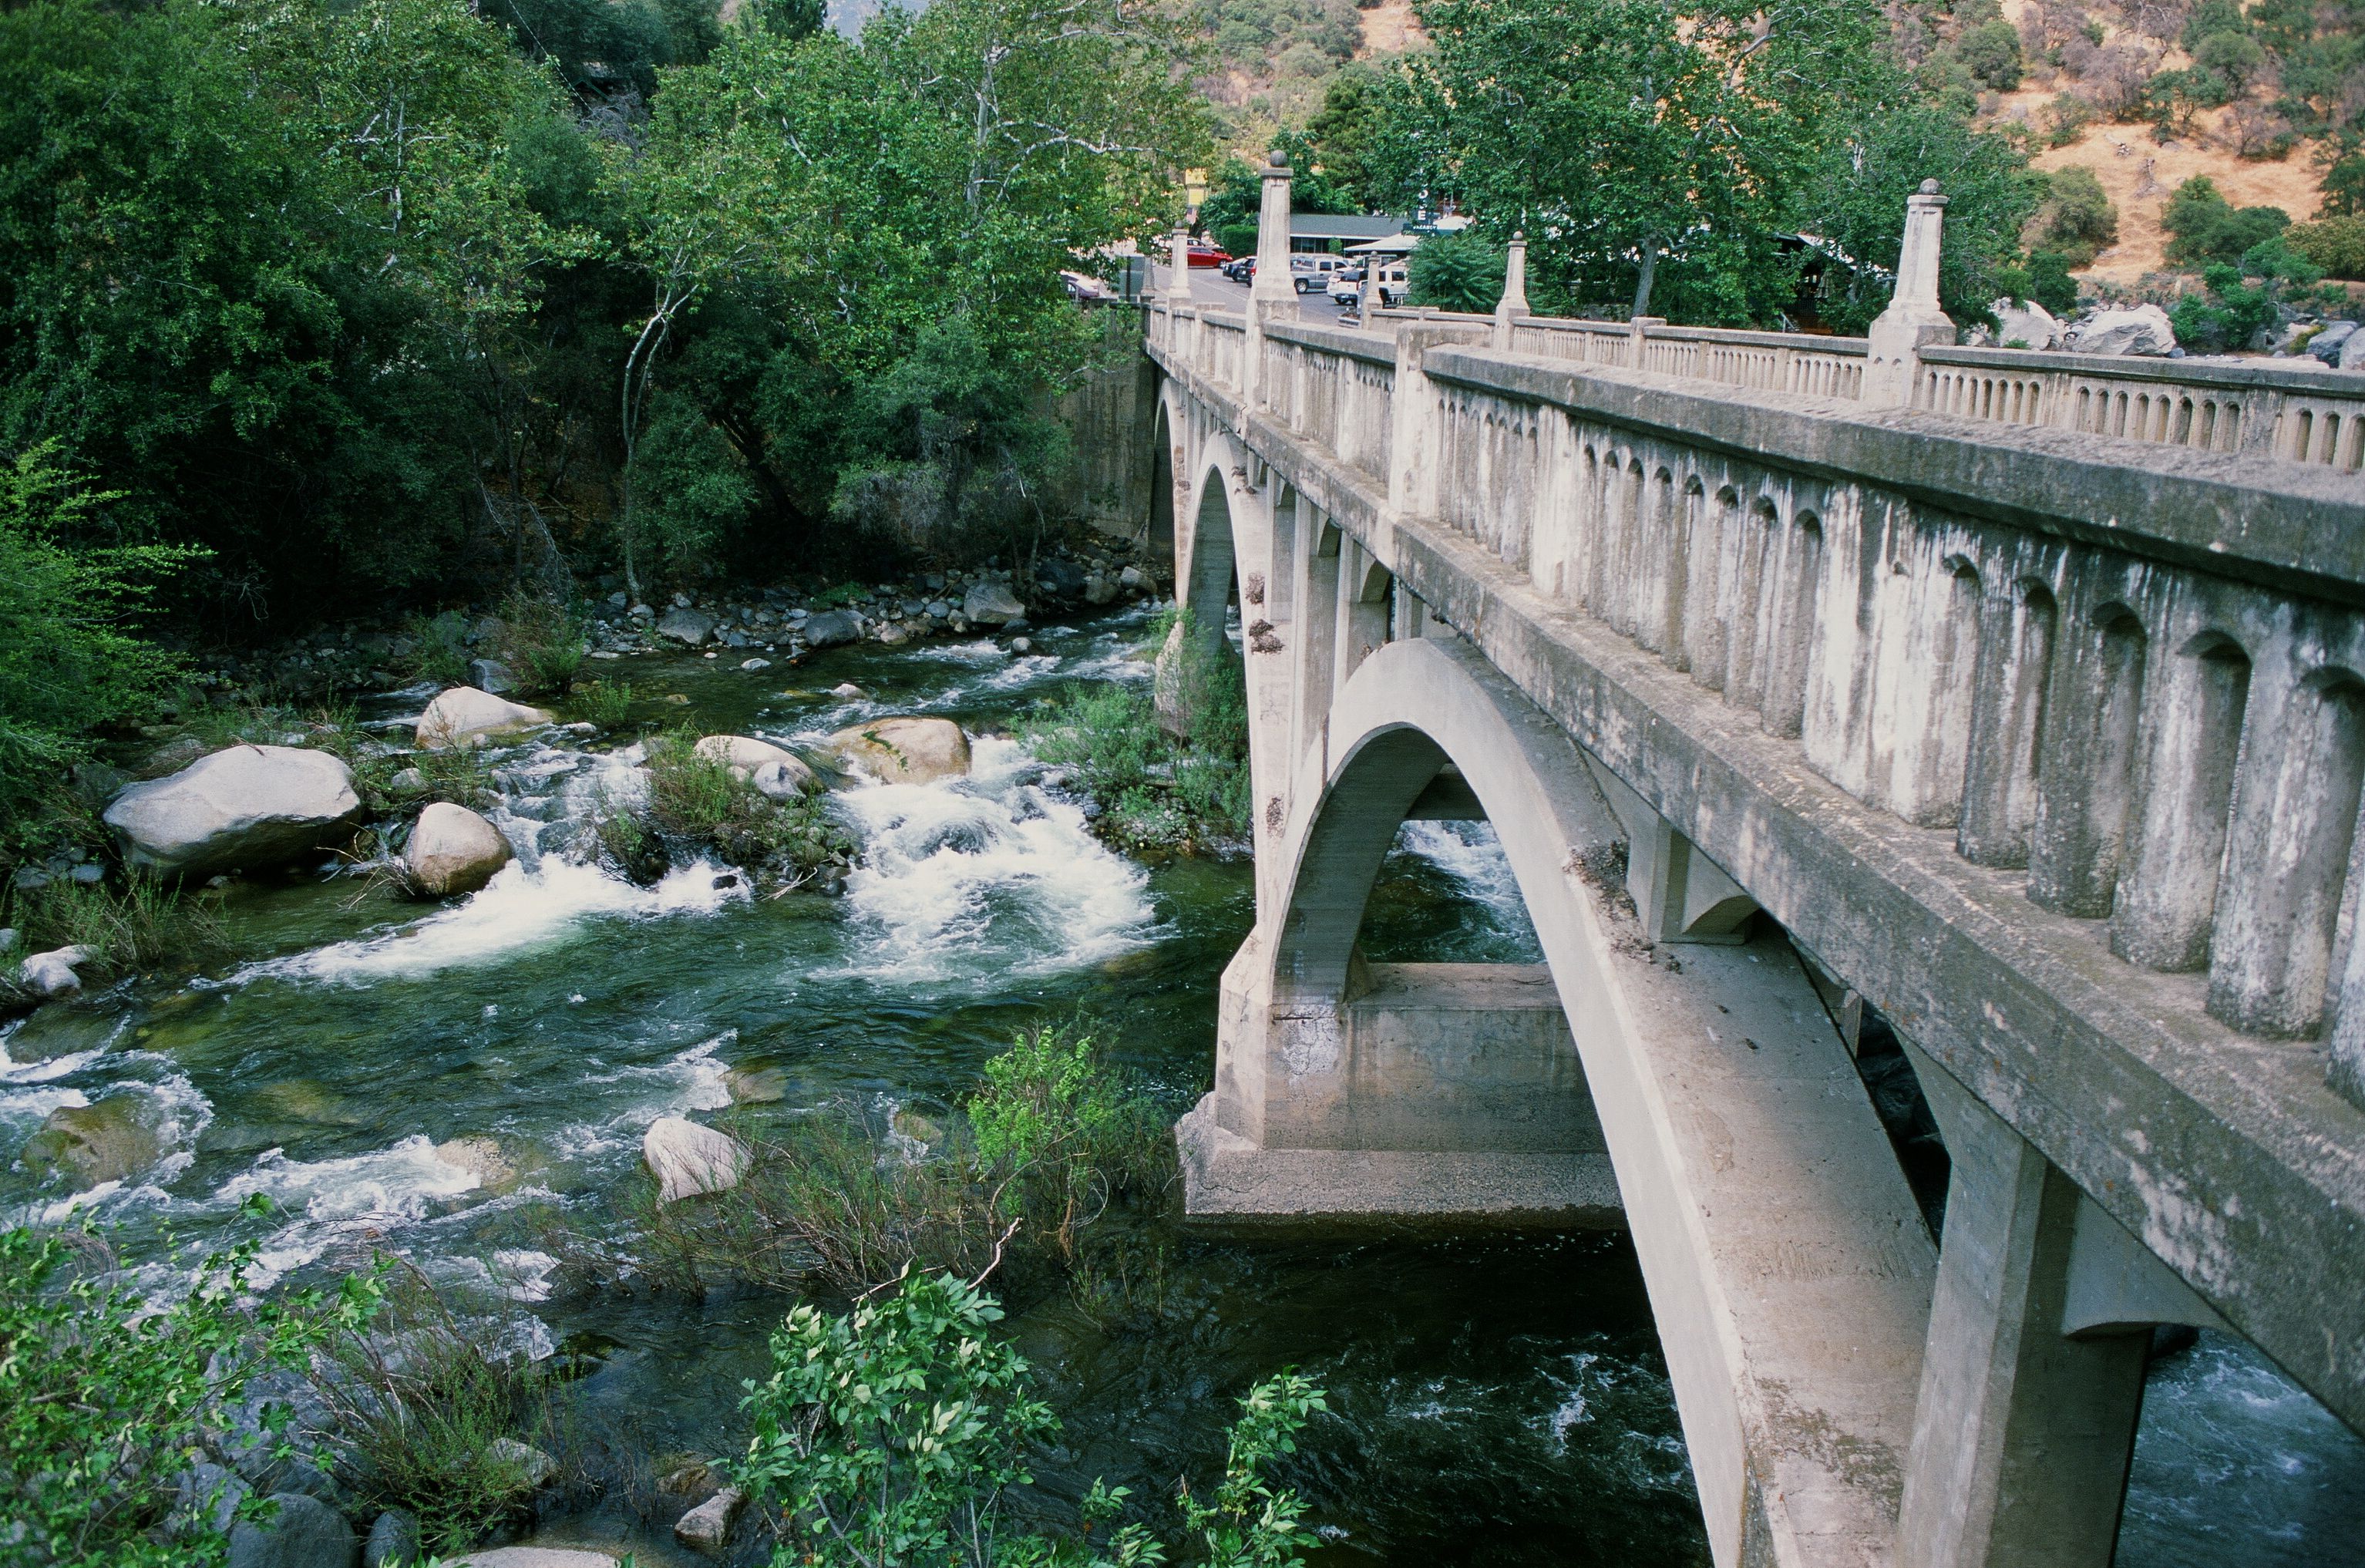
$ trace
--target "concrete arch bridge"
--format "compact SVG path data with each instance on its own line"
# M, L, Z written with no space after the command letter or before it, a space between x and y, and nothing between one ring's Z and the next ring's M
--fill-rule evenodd
M1224 976L1216 1088L1182 1129L1192 1212L1231 1223L1346 1216L1627 1226L1647 1280L1718 1563L2108 1568L2155 1324L2184 1322L2243 1334L2352 1427L2365 1421L2365 950L2356 935L2365 758L2365 399L2333 377L2140 369L1956 349L1934 294L1942 197L1913 197L1897 302L1865 341L1541 320L1525 313L1518 270L1494 319L1379 311L1359 330L1306 325L1286 283L1287 170L1267 169L1261 283L1243 314L1194 305L1182 283L1146 315L1148 527L1172 532L1180 593L1211 639L1236 601L1243 625L1256 816L1258 924ZM1485 818L1500 839L1545 954L1541 967L1366 963L1355 938L1380 861L1407 818ZM1894 1025L1950 1156L1942 1231L1934 1238L1850 1058L1865 1008Z

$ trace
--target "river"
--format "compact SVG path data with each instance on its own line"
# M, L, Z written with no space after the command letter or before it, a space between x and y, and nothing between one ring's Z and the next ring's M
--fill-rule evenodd
M642 890L567 860L556 847L629 770L617 756L534 742L499 755L499 822L521 857L477 895L443 908L399 903L348 877L241 885L224 907L243 963L182 986L128 982L0 1034L0 1148L14 1148L51 1109L143 1085L171 1107L170 1157L147 1175L67 1204L0 1172L0 1204L60 1220L77 1211L117 1227L126 1260L162 1282L165 1230L198 1247L252 1235L272 1276L305 1277L393 1248L443 1279L489 1281L516 1303L527 1343L583 1352L588 1371L567 1389L576 1417L620 1451L731 1453L739 1444L738 1381L760 1371L780 1299L718 1291L698 1299L558 1290L529 1216L600 1215L603 1195L637 1180L639 1136L656 1115L722 1108L729 1070L774 1069L790 1108L852 1103L885 1129L902 1108L939 1116L1025 1025L1082 1017L1178 1113L1208 1081L1216 978L1252 917L1246 863L1179 857L1145 865L1107 849L1008 730L1014 717L1073 681L1146 680L1138 612L1039 633L1026 655L988 641L842 649L756 673L690 655L635 657L601 671L634 685L648 720L790 738L892 712L950 715L979 738L967 781L855 790L835 800L865 853L844 894L757 900L724 868L697 864ZM1235 1399L1263 1374L1295 1365L1330 1394L1284 1476L1312 1498L1324 1563L1694 1565L1708 1560L1676 1417L1633 1251L1615 1237L1250 1244L1177 1237L1158 1313L1113 1326L1054 1293L1011 1320L1067 1430L1036 1472L1055 1505L1102 1475L1149 1497L1213 1470ZM2352 1562L2365 1507L2365 1446L2237 1342L2212 1338L2154 1369L2120 1568ZM1532 961L1536 952L1505 864L1484 826L1408 825L1373 905L1366 943L1373 958ZM491 1186L434 1151L455 1137L494 1137L526 1174ZM417 712L427 690L374 698L364 713L384 722ZM623 1526L612 1508L555 1528L611 1541ZM676 1560L664 1539L627 1538L644 1563ZM274 1200L268 1221L241 1212L254 1193Z

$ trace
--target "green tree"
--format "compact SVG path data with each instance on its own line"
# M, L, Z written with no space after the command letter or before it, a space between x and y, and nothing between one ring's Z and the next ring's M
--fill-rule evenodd
M1314 157L1340 193L1362 211L1383 211L1395 204L1398 194L1388 186L1382 149L1387 135L1387 93L1384 79L1370 65L1357 64L1341 69L1327 83L1322 106L1307 124L1306 134Z
M2365 279L2365 217L2326 217L2309 223L2294 226L2283 235L2290 247L2332 277L2348 280Z
M1414 187L1457 201L1499 240L1517 228L1529 233L1540 296L1583 303L1621 287L1638 315L1653 309L1663 268L1675 274L1673 296L1687 317L1736 320L1770 316L1787 296L1792 265L1775 241L1837 115L1881 69L1887 28L1877 7L1859 0L1809 0L1666 8L1652 0L1424 0L1417 11L1435 47L1408 60L1405 104L1392 124Z
M2017 28L2000 17L1964 30L1955 44L1956 52L1969 76L1982 86L2000 92L2012 92L2019 88L2023 70L2021 41Z
M1491 313L1501 299L1506 279L1504 249L1474 229L1425 237L1407 260L1409 303L1453 311Z
M1900 252L1906 200L1924 178L1935 178L1946 196L1939 284L1942 307L1958 322L1980 321L2001 289L1999 274L2019 252L2021 232L2049 185L2026 169L2025 157L2002 137L1975 130L1957 117L1908 97L1877 101L1837 125L1795 208L1799 229L1821 238L1834 263L1824 266L1816 305L1823 319L1840 331L1861 331L1888 305Z

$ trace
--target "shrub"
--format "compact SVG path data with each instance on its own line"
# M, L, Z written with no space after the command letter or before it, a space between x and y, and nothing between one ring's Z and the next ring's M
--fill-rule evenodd
M445 686L464 685L469 682L470 652L465 639L467 628L465 619L454 610L430 617L413 617L405 632L412 643L411 666L414 676Z
M906 1273L891 1298L864 1301L840 1317L801 1305L773 1336L771 1376L745 1385L755 1435L733 1478L780 1532L773 1568L822 1560L873 1566L924 1562L964 1568L1120 1568L1165 1562L1168 1553L1141 1523L1126 1524L1099 1543L1008 1533L1003 1518L1004 1494L1032 1484L1024 1461L1028 1447L1056 1439L1059 1420L1027 1387L1028 1363L993 1333L1003 1311L975 1282L929 1273ZM1294 1491L1276 1488L1263 1472L1274 1459L1291 1452L1310 1414L1327 1408L1321 1390L1287 1372L1252 1390L1228 1438L1226 1474L1204 1505L1183 1492L1182 1518L1216 1568L1292 1568L1311 1543L1300 1525L1305 1505ZM1128 1493L1096 1484L1080 1507L1088 1536L1114 1519Z
M774 801L733 775L723 761L698 754L695 735L683 730L651 741L648 750L647 828L687 849L710 849L779 890L800 886L831 864L850 860L857 846L850 834L830 815L825 797L814 794Z
M1999 92L2017 91L2024 70L2019 29L2000 17L1967 28L1957 39L1954 47L1967 74L1981 85Z
M2298 134L2287 118L2273 108L2255 102L2238 105L2227 118L2225 138L2240 158L2254 161L2279 161L2287 157L2298 143Z
M583 665L587 654L583 618L558 599L513 590L503 601L497 615L502 626L493 651L527 693L563 690Z
M604 730L616 728L626 722L636 695L629 683L595 679L577 687L574 693L578 710L585 720Z
M86 754L84 737L96 728L143 712L174 673L175 662L132 630L152 584L203 555L201 551L161 547L76 548L65 541L93 527L115 495L97 493L58 464L53 448L42 444L0 463L0 624L7 628L0 645L0 837L14 841L51 779Z
M2182 183L2171 196L2163 212L2162 224L2171 237L2166 252L2168 260L2180 266L2197 269L2213 263L2234 266L2255 246L2281 233L2290 224L2289 215L2280 208L2261 206L2236 209L2228 203L2207 176L2194 176Z
M1093 1036L1048 1026L1021 1034L1011 1050L986 1064L986 1084L967 1104L980 1168L997 1183L1003 1211L1054 1237L1063 1260L1074 1260L1078 1232L1115 1196L1153 1185L1169 1123L1159 1108L1103 1060Z
M2039 252L2030 255L2026 271L2026 297L2034 299L2056 317L2065 319L2074 314L2079 308L2079 285L2071 275L2068 260L2057 252Z
M2328 162L2319 186L2321 196L2320 217L2346 217L2365 218L2365 152L2351 152Z
M2253 333L2275 319L2274 294L2268 283L2247 284L2238 268L2213 263L2203 274L2205 293L2188 295L2178 300L2169 314L2179 343L2188 349L2214 353L2245 346Z
M2290 249L2303 256L2334 279L2365 280L2365 217L2329 217L2292 227L2283 237Z
M2117 242L2120 216L2092 170L2079 165L2055 171L2049 177L2049 195L2031 223L2025 238L2030 250L2058 252L2072 268L2090 266L2101 251Z
M1429 235L1412 251L1407 262L1408 303L1453 311L1490 313L1501 299L1506 279L1506 256L1502 248L1473 230Z
M2237 95L2247 90L2267 67L2267 54L2258 41L2241 31L2219 31L2202 39L2192 50L2195 66L2224 82L2231 94Z
M2057 148L2068 145L2079 140L2094 118L2093 106L2084 98L2069 92L2057 95L2042 112L2040 129L2047 146Z
M375 1306L375 1283L366 1276L348 1279L334 1294L309 1290L255 1304L245 1287L257 1249L252 1244L206 1258L190 1284L161 1303L102 1282L86 1265L107 1260L95 1236L12 1228L0 1231L0 1495L7 1498L8 1562L28 1568L174 1568L223 1562L227 1534L216 1526L219 1487L176 1513L177 1493L206 1433L225 1427L224 1411L242 1400L251 1380L271 1369L299 1369L332 1335L364 1328ZM285 1406L263 1412L263 1428L282 1459L295 1452ZM236 1518L266 1520L270 1505L251 1495L237 1506Z
M315 1385L323 1401L341 1473L364 1500L381 1508L405 1508L419 1518L423 1543L433 1551L461 1551L517 1515L531 1497L532 1487L513 1459L496 1447L502 1439L537 1433L545 1423L549 1376L520 1352L504 1353L482 1322L463 1318L414 1268L403 1265L384 1297L385 1310L375 1324L357 1324L331 1339Z
M1186 741L1162 730L1153 695L1131 686L1075 687L1027 728L1027 739L1039 760L1070 770L1073 784L1101 810L1094 829L1127 848L1205 847L1246 834L1250 813L1244 679L1229 641L1198 636L1188 615L1178 611L1153 623L1152 634L1169 653L1161 659L1160 683L1190 731Z

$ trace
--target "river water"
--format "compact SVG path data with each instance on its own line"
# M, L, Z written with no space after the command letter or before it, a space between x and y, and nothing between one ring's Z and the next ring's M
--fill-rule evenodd
M161 1283L165 1230L197 1247L252 1236L270 1274L303 1277L392 1248L443 1279L486 1281L516 1302L524 1342L587 1351L571 1407L612 1447L648 1455L736 1450L738 1381L759 1372L780 1299L716 1291L698 1299L557 1291L528 1215L592 1215L637 1172L639 1136L656 1115L722 1108L730 1069L774 1069L792 1107L853 1103L884 1129L901 1108L938 1116L1022 1026L1082 1017L1178 1112L1209 1079L1216 979L1252 918L1245 862L1130 859L1107 849L1008 730L1014 717L1074 681L1146 680L1138 613L1042 632L1024 656L990 642L839 650L759 672L684 655L607 666L645 697L649 720L792 738L891 712L945 713L980 737L967 781L861 789L835 798L865 854L844 895L755 900L723 868L694 865L641 890L567 859L560 846L604 794L632 788L628 757L534 743L499 755L499 821L521 857L475 897L443 907L396 903L346 878L240 887L225 909L244 963L179 987L128 983L0 1034L0 1149L13 1149L52 1108L143 1088L170 1109L169 1157L147 1174L69 1203L0 1171L0 1205L56 1220L84 1213L117 1227L125 1259ZM1236 1397L1272 1370L1295 1365L1330 1392L1286 1478L1312 1497L1325 1562L1693 1565L1708 1559L1669 1387L1631 1249L1599 1237L1250 1245L1177 1237L1158 1313L1112 1325L1054 1292L1011 1321L1067 1428L1037 1473L1054 1505L1102 1475L1150 1497L1212 1471ZM2214 1339L2154 1369L2121 1565L2351 1563L2365 1515L2365 1447L2240 1344ZM1504 860L1483 826L1409 824L1373 901L1365 939L1373 958L1532 961L1537 954ZM496 1137L525 1177L489 1185L435 1149L456 1137ZM379 719L417 711L425 691L375 700ZM672 1560L665 1540L639 1539L643 1562ZM254 1193L274 1200L268 1221L240 1212Z

